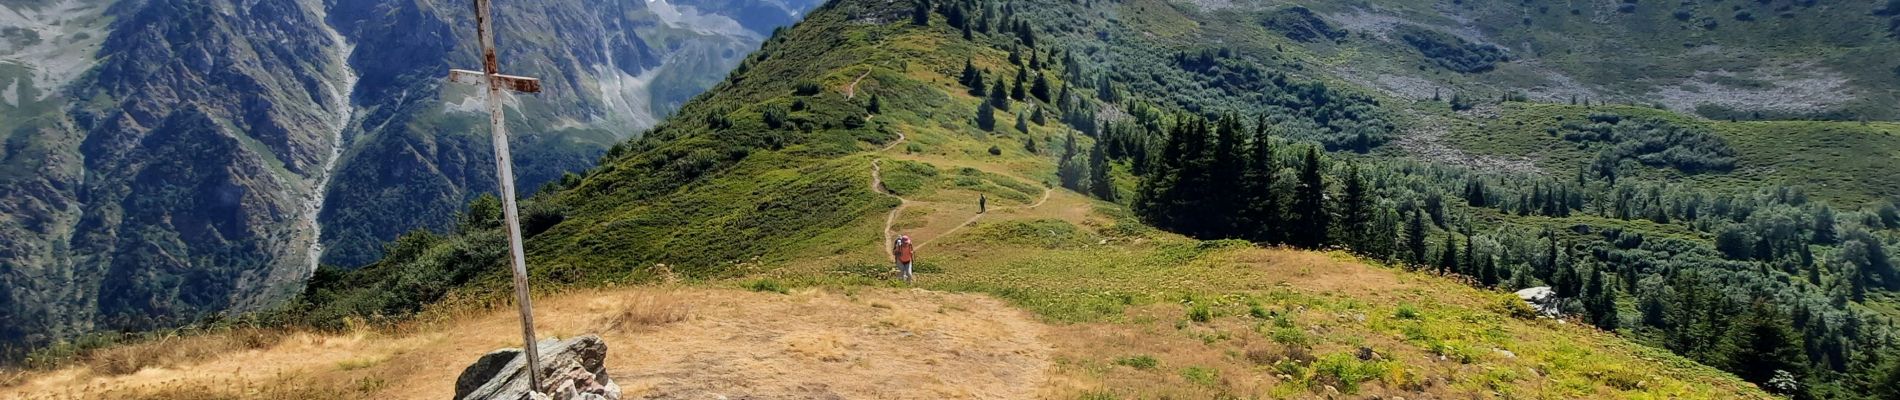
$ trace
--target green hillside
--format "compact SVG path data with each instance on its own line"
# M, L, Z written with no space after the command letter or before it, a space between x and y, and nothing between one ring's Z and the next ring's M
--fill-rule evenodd
M991 293L1061 323L1108 324L1164 337L1167 325L1226 356L1165 349L1164 356L1220 359L1170 373L1151 373L1155 358L1069 360L1087 386L1055 397L1317 395L1337 390L1379 393L1722 398L1745 396L1725 372L1796 397L1850 398L1893 389L1879 377L1895 372L1887 291L1893 290L1894 183L1883 173L1895 160L1892 123L1709 120L1664 110L1504 95L1529 85L1467 74L1507 75L1521 64L1420 25L1394 32L1396 42L1373 40L1334 10L1301 11L1269 5L1189 5L1138 0L1119 3L829 3L793 29L778 32L723 82L638 140L613 147L592 172L568 177L523 205L536 281L557 286L643 283L674 276L754 288L879 286L881 226L922 237L941 254L921 263L925 288ZM447 299L489 299L507 284L493 201L477 201L454 233L411 233L387 247L387 258L355 272L321 270L295 312L303 322L336 326L349 316L400 318ZM1312 255L1232 250L1238 241L1202 242L1155 231L1153 226L1193 237L1336 249L1361 261L1317 265L1399 281L1398 286L1326 292L1333 278L1281 278L1229 269L1316 273L1284 258ZM1365 57L1417 60L1460 72L1436 102L1364 82L1343 67ZM1515 317L1498 291L1554 285L1573 319L1619 335ZM1352 357L1356 347L1456 360L1462 367ZM1253 355L1255 339L1275 343L1272 351L1333 349L1314 358ZM1289 307L1361 317L1303 319L1277 317ZM998 216L973 216L975 194L988 194ZM1447 44L1451 49L1406 44L1423 55L1381 47L1407 42ZM1232 378L1273 367L1272 378ZM1407 16L1410 7L1364 5Z

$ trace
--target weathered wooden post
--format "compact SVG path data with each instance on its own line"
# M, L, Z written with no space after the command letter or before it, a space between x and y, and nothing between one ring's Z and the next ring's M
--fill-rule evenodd
M531 391L540 390L539 361L522 239L520 231L508 139L505 126L503 103L504 91L523 93L540 93L539 79L517 76L503 75L499 73L490 8L490 0L474 0L479 39L482 47L483 71L451 70L448 78L451 82L474 85L486 84L488 106L492 128L492 137L506 229L508 234L516 295L522 322L524 344L523 348Z

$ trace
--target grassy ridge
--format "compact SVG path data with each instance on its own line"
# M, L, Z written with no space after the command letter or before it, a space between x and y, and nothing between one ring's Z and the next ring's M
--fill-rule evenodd
M963 60L990 71L988 77L1010 76L1007 42L992 34L966 41L934 15L930 27L908 26L902 5L833 2L794 29L780 32L724 82L641 140L614 147L595 169L530 202L556 221L528 241L538 284L575 285L646 281L674 271L695 279L732 278L760 287L869 284L883 262L876 250L880 218L896 201L870 191L866 150L882 147L902 132L910 142L885 155L916 162L888 164L898 194L938 203L933 212L957 212L973 191L1016 202L1027 182L1051 180L1055 161L1022 145L1031 138L1051 149L1062 124L985 132L970 126L977 101L953 81ZM1741 397L1761 394L1719 372L1584 329L1516 318L1504 298L1445 280L1345 263L1266 257L1231 242L1197 242L1155 233L1115 211L1096 211L1077 196L1064 192L1055 206L976 225L967 235L948 238L921 267L935 289L992 293L1056 322L1106 324L1141 331L1170 327L1214 350L1181 349L1212 361L1157 375L1140 368L1126 377L1108 358L1077 358L1072 365L1105 387L1093 394L1323 393L1328 390L1448 393L1549 393L1556 397ZM315 282L304 306L322 316L401 314L445 298L494 296L506 283L492 229L476 224L453 236L423 242L421 251L403 251L358 273ZM1329 295L1334 281L1303 281L1283 289L1281 274L1311 274L1321 269L1401 281L1393 290L1424 290L1417 297L1393 298L1368 290ZM1116 7L1126 17L1177 29L1151 32L1160 40L1183 40L1198 24L1162 21L1186 17L1149 1ZM1248 387L1222 378L1265 368L1286 376L1265 387ZM409 299L383 298L420 282L456 288ZM1382 362L1352 354L1358 347L1404 356ZM1254 343L1269 343L1266 356L1248 357ZM1140 365L1174 365L1166 354ZM882 111L871 117L869 96L880 99ZM866 76L849 99L841 89ZM1146 337L1180 339L1164 330ZM1275 311L1298 315L1276 319Z

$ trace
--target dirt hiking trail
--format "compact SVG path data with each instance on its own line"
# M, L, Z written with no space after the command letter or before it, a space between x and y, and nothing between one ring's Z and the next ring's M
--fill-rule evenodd
M843 293L803 289L784 294L725 289L644 287L583 291L537 299L537 330L545 337L564 337L598 332L609 345L608 370L629 399L929 399L958 398L1008 399L1033 398L1045 382L1052 349L1041 340L1045 328L1030 315L988 296L919 290L875 289ZM498 308L396 333L299 334L269 348L229 353L200 362L147 369L128 375L102 376L77 367L39 375L15 387L0 389L0 398L304 398L310 395L266 392L273 386L340 385L351 390L372 379L380 385L361 397L381 399L440 399L450 397L460 369L487 351L517 345L519 322L512 310Z

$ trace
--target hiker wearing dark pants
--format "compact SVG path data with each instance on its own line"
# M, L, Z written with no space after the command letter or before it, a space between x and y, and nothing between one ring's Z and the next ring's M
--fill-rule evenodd
M979 193L979 214L986 213L987 199L987 195Z
M914 248L911 239L906 235L900 235L894 244L893 253L898 270L898 277L908 284L912 283L913 279L912 269L912 265L914 258Z

